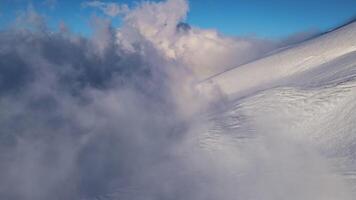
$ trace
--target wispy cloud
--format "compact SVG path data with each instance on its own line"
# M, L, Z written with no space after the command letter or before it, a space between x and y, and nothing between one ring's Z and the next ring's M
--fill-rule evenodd
M58 1L56 0L45 0L43 3L43 4L53 10L57 5Z
M82 3L82 7L88 7L95 8L100 10L105 14L112 17L115 17L122 14L126 14L129 10L128 6L126 4L122 4L111 2L105 2L97 0L93 0L95 1L90 1Z

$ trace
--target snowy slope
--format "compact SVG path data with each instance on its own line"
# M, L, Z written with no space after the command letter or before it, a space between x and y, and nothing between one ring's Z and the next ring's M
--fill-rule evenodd
M238 175L236 179L250 180L258 176L261 180L257 181L253 186L257 193L265 196L248 196L248 199L279 199L278 196L294 196L289 199L353 199L356 193L356 22L339 29L264 58L214 76L200 83L197 87L203 93L210 95L222 94L229 100L224 107L213 111L206 117L211 125L205 133L200 136L201 145L209 151L216 151L226 154L225 158L236 159L234 155L244 161L243 167L239 164L235 168ZM273 188L280 183L278 192L270 193L277 188ZM251 160L251 153L256 157Z
M201 82L198 87L203 93L208 91L212 88L219 88L223 94L230 96L237 93L251 92L257 89L262 89L275 84L279 80L286 77L309 70L331 61L349 53L356 51L356 21L346 26L324 35L289 48L285 50L258 60L213 76Z

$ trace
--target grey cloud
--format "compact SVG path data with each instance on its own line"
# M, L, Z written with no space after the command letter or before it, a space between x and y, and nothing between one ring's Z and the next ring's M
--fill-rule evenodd
M181 22L177 24L176 28L178 32L182 32L185 33L191 30L191 26L187 23Z
M319 30L315 29L311 29L306 31L300 32L298 32L291 35L282 40L282 44L285 45L287 45L299 43L312 38L321 34L322 32Z
M166 97L168 92L165 86L164 72L150 66L140 54L124 52L113 40L112 28L104 21L97 20L94 26L98 27L97 34L91 39L84 38L67 33L50 33L40 28L6 30L0 33L0 74L1 108L0 121L1 125L0 135L1 139L0 168L0 199L77 199L92 198L112 193L121 188L126 188L137 183L145 173L145 165L163 162L170 155L169 144L174 141L169 138L180 133L180 120L174 114L174 108Z

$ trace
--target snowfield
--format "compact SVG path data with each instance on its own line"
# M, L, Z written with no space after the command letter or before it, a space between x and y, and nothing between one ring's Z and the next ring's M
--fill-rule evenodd
M345 27L342 27L334 31L321 36L290 47L266 57L250 63L231 69L208 78L198 85L198 89L202 90L214 88L218 87L221 92L228 96L240 95L246 92L250 93L254 91L278 85L277 82L285 78L320 67L324 64L332 61L348 54L356 51L356 23L352 23ZM334 63L334 67L337 67L337 63ZM341 59L339 64L344 63Z
M292 196L288 199L354 199L356 190L356 21L329 33L293 46L253 62L229 70L211 77L201 82L197 86L201 93L209 97L219 94L225 101L224 106L209 114L207 118L211 125L209 129L200 138L202 145L212 151L231 152L231 145L234 150L233 155L224 155L220 162L227 162L233 160L235 156L240 158L251 152L255 152L258 162L251 166L258 166L252 170L250 165L245 163L238 163L235 169L243 169L245 164L249 167L239 172L237 180L251 180L251 174L258 174L259 178L255 183L256 196L249 196L245 199L281 199L286 196ZM271 193L263 191L274 191L276 196L266 197ZM252 158L246 158L248 163L257 162Z

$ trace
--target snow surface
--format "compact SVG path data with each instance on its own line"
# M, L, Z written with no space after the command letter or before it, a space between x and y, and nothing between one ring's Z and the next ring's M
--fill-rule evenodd
M203 93L212 88L216 88L218 87L221 92L228 96L231 96L237 93L251 92L260 89L270 87L275 84L275 82L283 78L316 68L325 63L330 62L347 54L356 51L356 23L352 23L347 26L336 30L332 32L294 46L277 53L271 55L250 63L234 68L211 77L201 82L198 87Z
M219 159L220 162L230 162L238 157L244 162L236 164L235 168L239 171L236 179L240 179L242 184L246 184L253 174L261 179L253 184L257 196L245 196L246 199L276 199L288 196L292 199L353 199L356 194L356 75L356 22L355 22L334 31L296 45L258 60L229 70L211 77L199 83L197 87L203 95L217 99L224 98L224 106L218 108L207 115L207 120L211 125L205 133L200 136L201 145L210 151L220 151L224 159ZM251 155L254 151L257 162L251 157L242 159L246 154ZM269 196L275 189L274 196ZM245 163L257 163L250 165Z

